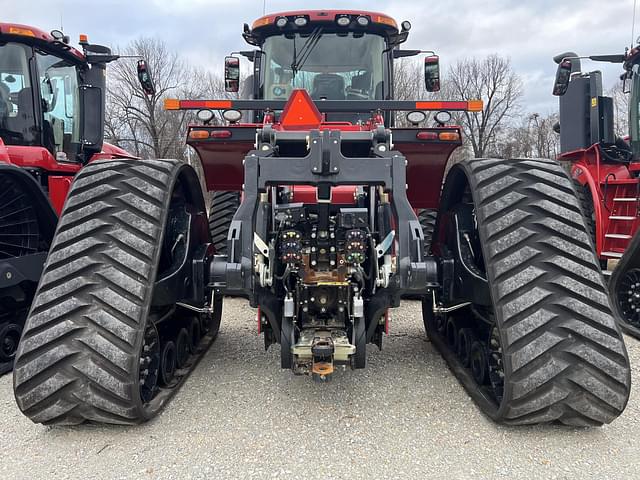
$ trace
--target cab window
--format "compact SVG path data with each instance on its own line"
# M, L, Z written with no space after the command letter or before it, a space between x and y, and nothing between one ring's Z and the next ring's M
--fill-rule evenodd
M42 129L44 146L60 161L73 160L80 150L80 131L79 106L78 74L75 66L69 62L43 52L36 52L36 59L38 67L43 117L43 124Z

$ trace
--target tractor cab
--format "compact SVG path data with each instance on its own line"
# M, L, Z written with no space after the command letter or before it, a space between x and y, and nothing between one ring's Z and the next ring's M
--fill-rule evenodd
M241 97L246 99L287 100L295 89L305 89L313 100L387 100L393 98L393 59L421 54L421 50L400 50L399 46L406 41L411 26L409 22L403 22L399 30L395 20L387 16L371 12L349 11L299 11L264 16L255 21L251 29L245 23L243 37L251 45L258 46L258 50L237 53L246 57L253 62L253 72L242 85ZM240 90L238 57L230 56L225 60L225 76L227 91L236 91ZM366 121L370 116L355 113L333 113L326 116L327 121L346 121L352 123ZM436 57L432 55L429 59L429 71L428 90L433 91L439 89Z
M14 24L0 23L0 138L9 151L9 161L24 166L34 166L44 159L52 169L72 170L80 164L86 163L92 155L101 151L103 144L105 77L106 64L118 58L106 47L89 43L85 35L81 35L80 44L83 48L82 52L69 45L69 38L60 31L54 30L48 33L33 27ZM139 75L145 91L152 87L145 64L142 60L139 64Z

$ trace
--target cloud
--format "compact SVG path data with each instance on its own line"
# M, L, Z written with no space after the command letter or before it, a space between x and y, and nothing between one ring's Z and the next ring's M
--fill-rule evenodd
M485 56L494 53L510 57L526 88L524 100L526 110L546 113L556 109L558 100L550 95L555 68L551 58L562 51L572 50L582 54L621 53L631 41L632 0L589 0L537 1L499 0L490 1L468 0L423 2L402 0L352 0L340 2L342 8L382 11L401 21L410 20L413 26L406 48L435 49L441 56L444 68L461 58ZM222 59L226 53L247 47L240 35L243 23L249 23L261 16L265 5L268 13L299 9L301 3L284 0L255 0L241 2L237 0L119 0L92 3L76 0L61 0L57 1L29 0L29 8L25 10L23 2L0 0L4 3L2 13L3 21L26 23L47 30L59 28L61 16L65 32L75 39L82 33L87 33L93 42L122 47L139 36L159 36L188 60L210 70L222 72ZM620 65L587 63L584 68L603 70L605 88L613 85L621 72ZM303 8L327 8L325 0L306 0Z

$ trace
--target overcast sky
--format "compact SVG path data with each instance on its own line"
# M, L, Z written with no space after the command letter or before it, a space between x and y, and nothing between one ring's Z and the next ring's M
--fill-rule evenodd
M373 10L389 14L399 22L409 20L413 27L405 47L435 50L440 55L443 68L460 57L480 57L493 53L510 57L525 86L525 111L546 114L557 109L557 99L550 94L556 66L550 58L564 51L575 51L580 54L622 53L631 42L633 9L633 0L464 0L452 1L386 0L342 0L333 4L345 8ZM191 61L221 72L221 59L227 52L247 47L240 35L243 23L251 23L263 13L264 0L118 0L114 1L38 0L0 0L0 21L25 23L47 30L59 28L61 21L65 32L76 42L80 33L87 33L92 42L122 47L138 36L162 36L170 47L181 52ZM316 0L300 2L281 0L266 0L266 13L305 8L332 8L331 2ZM605 88L609 87L618 79L621 66L589 63L582 70L603 69Z

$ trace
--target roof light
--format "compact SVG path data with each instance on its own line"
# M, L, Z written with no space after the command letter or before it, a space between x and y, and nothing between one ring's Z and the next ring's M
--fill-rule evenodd
M88 44L88 36L85 34L80 34L79 37L79 44Z
M62 40L64 37L64 35L62 31L58 30L52 30L50 33L54 40L62 41Z
M420 111L412 111L408 113L407 113L406 117L409 122L413 125L417 125L426 119L426 115L424 112Z
M255 28L264 26L269 24L271 21L270 17L266 16L261 18L260 18L255 21L252 26L252 29L256 29Z
M307 25L308 21L306 17L298 17L294 19L294 24L299 27L303 27Z
M364 27L368 26L370 22L368 17L364 16L358 16L356 20L359 26Z
M336 19L336 21L337 25L341 27L345 27L349 25L351 22L351 20L349 16L341 16Z
M205 123L209 122L213 119L214 115L213 111L212 111L208 109L202 109L197 112L196 117L201 121Z
M451 113L447 111L440 111L435 114L435 119L438 124L443 125L450 121L451 119Z
M387 16L382 15L378 15L376 18L377 23L382 23L397 29L397 24L394 19L391 18Z
M282 29L283 28L287 25L288 21L286 17L279 17L276 21L275 23L277 27Z
M242 117L242 113L238 110L232 109L228 109L230 110L225 110L222 114L223 118L229 122L231 123L235 123L239 121Z
M29 29L20 27L10 26L8 32L9 34L26 36L35 37L35 35L33 31Z

